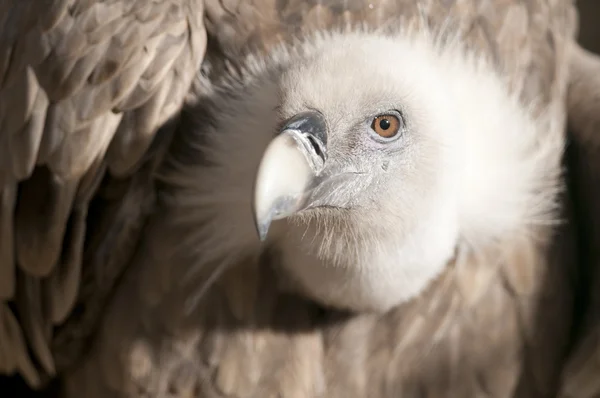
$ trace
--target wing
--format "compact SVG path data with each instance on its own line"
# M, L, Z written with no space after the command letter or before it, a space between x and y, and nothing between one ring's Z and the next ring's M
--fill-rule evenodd
M130 225L139 223L141 201L122 210L125 195L131 188L127 178L139 170L159 127L175 115L181 106L204 55L206 39L202 18L202 2L198 0L169 0L148 2L143 0L9 0L0 5L0 373L20 372L31 385L38 386L44 375L53 375L57 368L51 346L54 330L68 319L81 292L81 281L86 275L104 272L103 277L114 281L118 272L108 278L111 252L105 247L102 261L83 267L83 252L96 235L128 233ZM109 175L123 178L125 188L112 196L113 209L104 202L90 211L90 203L107 171Z
M577 342L573 351L569 358L563 375L561 397L566 398L576 397L580 398L597 397L600 393L600 223L600 56L591 53L578 46L574 46L572 50L569 95L569 121L570 141L569 146L570 158L569 170L577 206L576 213L581 253L581 274L579 278L580 289L579 308L582 315L577 333Z
M348 320L278 291L272 274L259 272L254 260L219 279L192 315L185 312L191 292L181 289L181 280L195 259L168 257L169 249L189 233L158 215L152 222L129 273L120 286L88 358L68 379L70 396L104 396L121 393L126 396L158 395L215 397L308 396L500 396L552 396L570 322L571 288L568 268L572 264L562 255L549 255L556 263L551 264L531 247L517 251L514 262L499 270L478 264L477 259L452 269L425 298L379 319L367 316ZM399 19L418 28L422 23L457 30L467 43L494 58L528 103L535 101L541 111L554 107L557 126L561 126L565 116L564 103L567 79L566 48L576 32L572 0L538 1L482 1L387 0L278 1L260 0L231 1L206 1L206 24L209 35L209 46L202 71L214 81L223 73L234 73L245 53L267 51L280 41L292 40L304 32L355 23L383 27ZM481 356L498 365L503 371L494 373L476 367ZM209 271L196 282L202 287L215 276ZM510 348L488 353L493 344ZM185 134L186 119L176 134Z

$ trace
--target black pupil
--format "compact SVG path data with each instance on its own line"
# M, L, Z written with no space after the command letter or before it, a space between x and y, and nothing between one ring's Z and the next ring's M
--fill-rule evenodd
M387 119L381 119L379 123L380 128L384 130L386 130L390 128L391 124L389 120Z

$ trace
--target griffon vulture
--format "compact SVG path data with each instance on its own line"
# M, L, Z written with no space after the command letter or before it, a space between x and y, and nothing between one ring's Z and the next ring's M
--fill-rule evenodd
M571 359L572 371L563 372L576 329L577 269L581 267L563 157L567 114L572 115L575 142L590 137L590 86L568 85L587 73L575 41L577 18L573 0L342 1L58 0L53 1L9 0L0 4L0 257L0 372L21 375L33 389L59 378L64 397L548 397L570 388L578 371L594 368Z

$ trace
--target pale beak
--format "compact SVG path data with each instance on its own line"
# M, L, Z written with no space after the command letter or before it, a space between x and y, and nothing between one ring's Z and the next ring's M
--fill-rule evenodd
M261 240L265 240L272 221L290 216L306 207L308 195L325 165L327 145L327 130L324 118L319 112L306 112L293 117L270 143L264 153L257 172L254 187L253 211L256 227Z

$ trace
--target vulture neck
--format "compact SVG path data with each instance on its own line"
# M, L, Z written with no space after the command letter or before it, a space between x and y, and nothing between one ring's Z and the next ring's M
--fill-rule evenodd
M380 214L373 217L349 217L348 221L342 224L331 222L326 230L312 221L306 228L292 228L288 225L277 226L282 230L274 239L281 252L281 263L303 294L327 305L352 311L383 312L418 295L425 286L441 273L448 262L453 258L458 240L458 222L455 203L438 196L431 212L422 215L418 223L408 228L401 218L391 216L383 220Z

